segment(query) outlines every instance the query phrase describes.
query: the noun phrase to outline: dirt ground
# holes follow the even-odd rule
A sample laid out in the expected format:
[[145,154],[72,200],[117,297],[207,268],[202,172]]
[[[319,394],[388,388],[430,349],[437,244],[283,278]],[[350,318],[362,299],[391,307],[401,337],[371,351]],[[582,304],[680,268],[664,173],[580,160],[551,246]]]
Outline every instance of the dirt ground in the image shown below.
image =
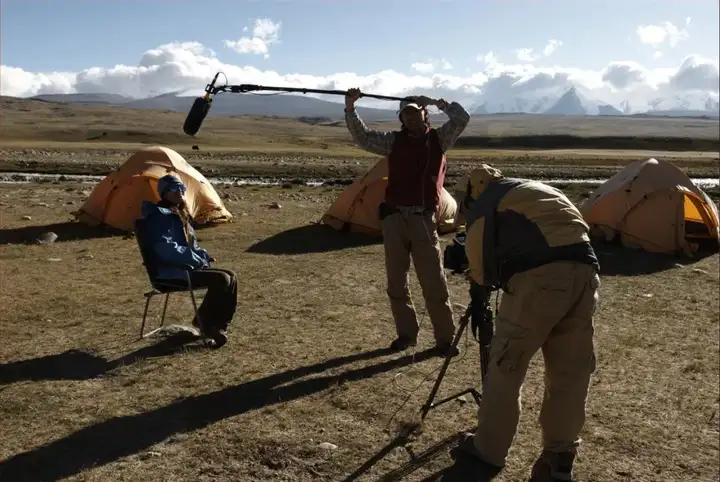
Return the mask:
[[[476,480],[462,465],[454,465],[448,451],[456,432],[474,427],[475,402],[453,402],[430,411],[422,434],[404,448],[392,444],[402,424],[415,420],[443,361],[424,352],[433,345],[427,318],[423,318],[420,343],[415,352],[388,354],[386,349],[394,334],[385,292],[382,247],[377,241],[342,235],[325,226],[314,225],[340,191],[326,188],[218,187],[236,222],[199,231],[200,242],[218,259],[218,265],[235,270],[239,277],[238,313],[230,330],[230,343],[218,351],[206,351],[199,342],[175,337],[137,340],[148,283],[134,240],[68,222],[93,186],[62,183],[37,185],[0,185],[1,345],[0,354],[0,480],[165,481],[265,481]],[[598,247],[603,270],[597,325],[598,368],[588,403],[588,417],[576,472],[578,481],[718,481],[720,376],[718,316],[718,255],[690,262]],[[495,481],[524,481],[540,447],[537,420],[542,391],[542,357],[536,356],[523,392],[524,411],[507,467]],[[450,367],[437,397],[479,384],[479,356],[471,335],[461,342],[462,354]],[[188,295],[172,295],[166,325],[189,325],[192,310]],[[452,300],[465,305],[467,286],[463,278],[449,276]],[[47,230],[60,236],[54,244],[35,244],[34,239]],[[157,298],[152,303],[149,324],[157,325],[163,302]],[[410,277],[418,311],[422,313],[422,296],[413,273]]]
[[[541,180],[554,179],[607,179],[634,160],[653,157],[671,162],[692,178],[718,178],[718,158],[702,157],[700,151],[683,157],[663,156],[656,153],[629,151],[624,156],[614,155],[605,156],[595,151],[584,151],[573,154],[561,155],[514,151],[498,151],[467,158],[449,153],[445,187],[451,187],[465,174],[483,161],[500,169],[504,174]],[[365,174],[381,157],[375,156],[332,155],[312,156],[296,154],[249,154],[227,151],[206,152],[180,148],[179,153],[206,177],[255,178],[270,180],[303,181],[325,181],[337,184],[348,184]],[[126,146],[120,149],[90,149],[71,144],[62,148],[46,149],[28,148],[20,149],[0,148],[0,173],[25,173],[106,175],[118,168],[141,147]]]

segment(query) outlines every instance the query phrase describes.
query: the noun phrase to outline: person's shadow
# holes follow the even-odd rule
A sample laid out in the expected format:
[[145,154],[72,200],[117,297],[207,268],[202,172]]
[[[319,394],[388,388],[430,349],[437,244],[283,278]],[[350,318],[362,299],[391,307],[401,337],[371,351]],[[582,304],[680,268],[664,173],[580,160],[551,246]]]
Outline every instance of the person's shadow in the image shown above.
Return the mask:
[[52,232],[56,234],[57,238],[55,242],[63,242],[114,237],[124,237],[128,236],[128,232],[105,225],[93,226],[77,221],[68,221],[42,225],[32,225],[14,228],[0,229],[0,245],[15,244],[36,244],[43,233]]
[[247,252],[251,253],[281,255],[287,255],[317,253],[321,253],[359,247],[376,245],[382,242],[381,238],[355,232],[339,231],[327,225],[315,223],[290,229],[276,234],[254,244],[248,248]]
[[[392,350],[385,348],[343,356],[247,381],[209,393],[186,397],[142,413],[114,417],[86,427],[48,443],[8,457],[0,465],[0,480],[58,480],[76,475],[91,466],[100,467],[124,457],[134,455],[175,434],[191,432],[205,428],[222,420],[281,403],[287,403],[343,384],[370,378],[378,374],[434,358],[437,353],[432,349],[337,373],[301,379],[310,375],[319,373],[351,363],[392,354]],[[99,362],[93,370],[75,372],[81,377],[100,372],[105,368]],[[6,378],[19,379],[14,375]],[[35,373],[49,374],[39,370]],[[32,371],[26,368],[26,374]]]
[[187,345],[186,343],[197,340],[196,336],[189,332],[180,332],[154,344],[139,349],[113,360],[109,360],[91,353],[82,350],[72,349],[60,353],[24,360],[0,364],[0,385],[10,384],[22,381],[61,380],[86,380],[104,376],[116,368],[134,363],[140,360],[155,357],[171,355],[179,351],[191,351],[203,349],[202,345]]
[[422,482],[434,482],[438,481],[447,482],[490,482],[500,474],[500,470],[486,467],[474,460],[470,456],[463,454],[453,454],[454,463],[450,466],[440,470],[423,479]]
[[[439,470],[423,479],[423,482],[437,481],[452,482],[490,482],[500,473],[499,469],[490,468],[480,463],[471,456],[458,450],[457,446],[462,436],[462,431],[449,436],[433,444],[420,453],[416,453],[405,447],[410,456],[408,461],[379,477],[376,482],[397,482],[425,466],[430,462],[448,451],[453,460],[452,465]],[[354,482],[369,471],[376,464],[396,448],[406,446],[410,439],[411,433],[405,432],[400,434],[341,482]]]

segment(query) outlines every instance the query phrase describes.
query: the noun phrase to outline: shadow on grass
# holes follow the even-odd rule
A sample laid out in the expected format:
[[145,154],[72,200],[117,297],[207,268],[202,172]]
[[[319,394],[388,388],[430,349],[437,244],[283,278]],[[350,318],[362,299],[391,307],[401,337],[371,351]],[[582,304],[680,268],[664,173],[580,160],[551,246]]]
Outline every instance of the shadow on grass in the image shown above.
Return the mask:
[[108,361],[101,357],[79,350],[70,350],[57,354],[44,356],[32,359],[0,364],[0,385],[15,383],[21,381],[60,380],[85,380],[99,377],[121,366],[131,364],[139,360],[156,357],[169,355],[181,350],[189,350],[198,349],[202,347],[191,345],[186,347],[185,343],[197,340],[195,336],[189,333],[182,332],[149,346],[141,348],[117,359]]
[[317,253],[326,252],[364,246],[368,246],[382,243],[382,238],[353,232],[340,232],[329,226],[322,224],[311,224],[281,232],[257,243],[248,248],[246,252],[255,253],[283,255]]
[[392,353],[390,349],[379,349],[373,351],[349,355],[250,381],[211,393],[190,397],[144,413],[113,418],[84,428],[70,435],[6,459],[0,466],[0,480],[58,480],[75,475],[90,467],[98,467],[143,451],[175,434],[193,432],[228,418],[280,403],[285,403],[318,393],[339,384],[367,379],[379,374],[434,357],[433,350],[428,350],[337,374],[295,381],[300,378],[358,361],[372,359]]
[[[423,479],[422,482],[438,481],[451,482],[491,482],[500,472],[496,469],[489,469],[481,465],[470,456],[451,452],[456,449],[461,437],[461,433],[455,433],[435,443],[417,455],[410,449],[406,448],[410,458],[407,462],[377,478],[377,482],[396,482],[404,480],[408,476],[426,465],[449,450],[454,460],[453,464],[438,471]],[[372,467],[398,447],[404,447],[409,441],[408,434],[400,434],[384,447],[349,476],[341,482],[354,482],[364,475]]]
[[54,232],[57,236],[56,242],[62,242],[119,236],[127,236],[128,232],[114,228],[105,226],[92,226],[76,221],[68,221],[66,222],[56,223],[45,225],[35,225],[9,229],[0,229],[0,244],[36,244],[41,235],[48,232]]
[[681,266],[692,265],[714,254],[718,251],[710,249],[696,253],[692,258],[659,253],[652,253],[638,249],[630,249],[610,243],[594,243],[593,245],[600,264],[600,276],[636,276],[657,273]]
[[[487,466],[479,462],[472,456],[459,453],[452,454],[454,463],[448,467],[446,467],[423,479],[421,482],[489,482],[499,475],[502,470],[498,468]],[[456,434],[454,442],[458,442],[460,437]],[[383,482],[387,479],[381,479]],[[456,450],[455,446],[452,450]]]

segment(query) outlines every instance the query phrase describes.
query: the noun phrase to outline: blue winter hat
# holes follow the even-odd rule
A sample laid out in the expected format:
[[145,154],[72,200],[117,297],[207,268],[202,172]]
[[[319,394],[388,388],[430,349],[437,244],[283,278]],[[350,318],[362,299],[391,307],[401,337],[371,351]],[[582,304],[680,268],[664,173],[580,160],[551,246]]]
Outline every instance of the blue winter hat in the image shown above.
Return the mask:
[[157,185],[158,194],[162,198],[165,192],[172,191],[179,191],[183,193],[187,190],[185,186],[180,179],[172,175],[166,175],[159,179]]

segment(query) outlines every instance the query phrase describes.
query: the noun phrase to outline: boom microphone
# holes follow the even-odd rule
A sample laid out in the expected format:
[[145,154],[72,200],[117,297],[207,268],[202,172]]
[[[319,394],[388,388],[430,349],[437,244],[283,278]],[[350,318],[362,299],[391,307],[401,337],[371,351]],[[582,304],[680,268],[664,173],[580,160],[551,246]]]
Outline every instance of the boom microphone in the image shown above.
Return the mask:
[[[243,93],[257,91],[270,91],[304,93],[302,94],[313,93],[331,95],[347,95],[347,91],[339,90],[310,89],[306,88],[290,87],[278,87],[264,86],[252,84],[230,85],[222,85],[215,88],[215,83],[218,77],[221,72],[217,72],[211,83],[206,86],[206,94],[202,97],[196,98],[187,116],[183,127],[183,131],[190,136],[194,136],[199,130],[201,125],[208,113],[212,102],[212,96],[220,92]],[[367,97],[385,100],[410,101],[414,100],[414,96],[399,97],[361,93],[359,97]]]
[[188,135],[194,136],[199,130],[210,109],[212,101],[212,94],[214,89],[214,85],[218,77],[219,72],[217,72],[211,83],[206,86],[206,94],[202,97],[196,98],[187,116],[182,130]]
[[212,99],[203,97],[197,97],[195,100],[187,116],[183,127],[183,131],[190,136],[194,136],[199,130],[203,121],[209,111],[211,105]]

